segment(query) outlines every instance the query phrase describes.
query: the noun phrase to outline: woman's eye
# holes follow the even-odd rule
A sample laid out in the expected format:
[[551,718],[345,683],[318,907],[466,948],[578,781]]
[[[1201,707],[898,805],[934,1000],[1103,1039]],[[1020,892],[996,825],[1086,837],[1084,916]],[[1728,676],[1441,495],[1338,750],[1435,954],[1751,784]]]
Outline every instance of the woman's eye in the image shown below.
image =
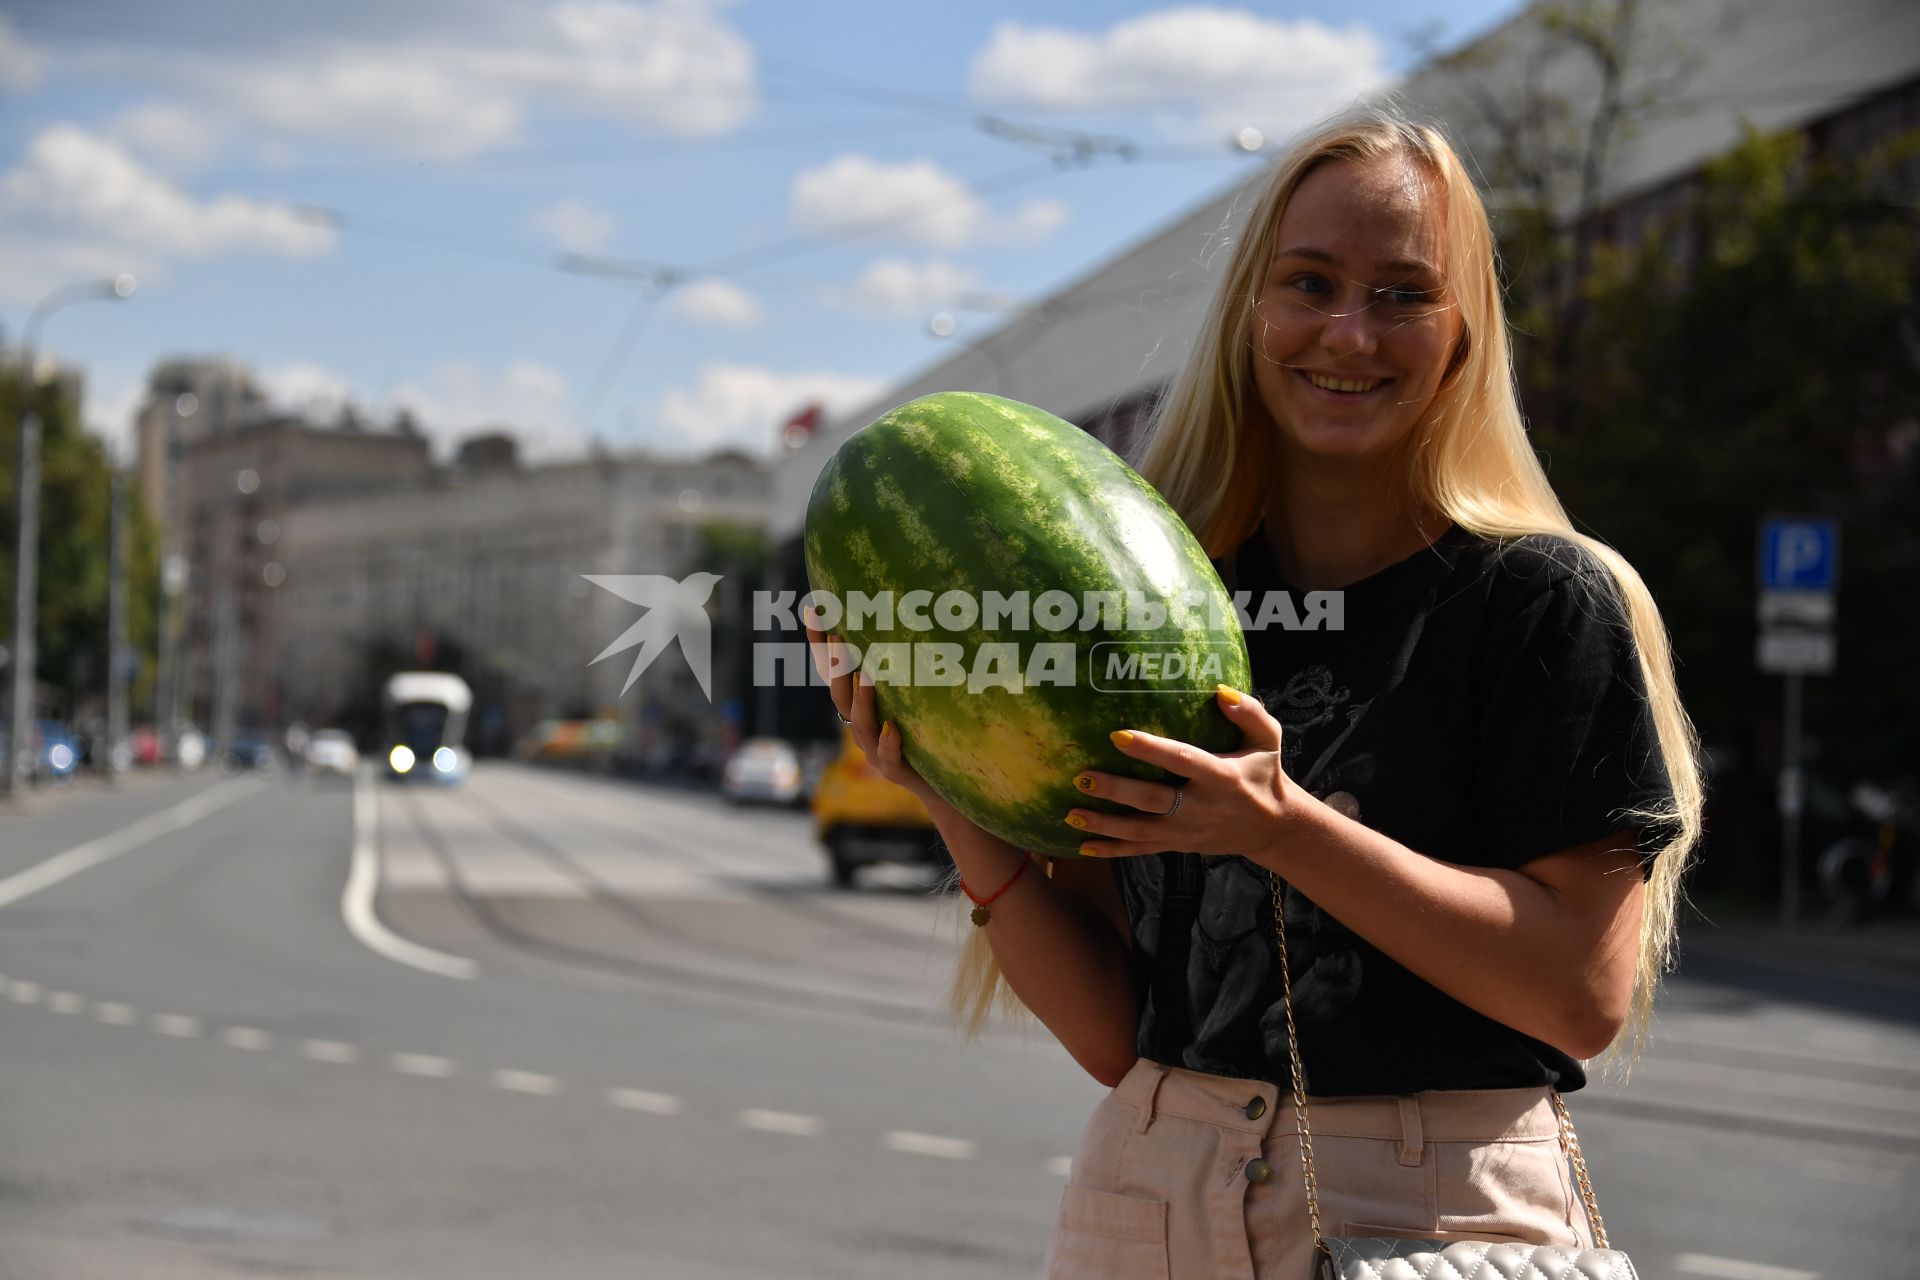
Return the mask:
[[1327,287],[1325,280],[1317,275],[1305,275],[1294,278],[1290,283],[1292,287],[1305,292],[1324,292]]
[[1381,291],[1389,302],[1397,305],[1410,306],[1433,302],[1437,296],[1437,291],[1412,288],[1395,288]]

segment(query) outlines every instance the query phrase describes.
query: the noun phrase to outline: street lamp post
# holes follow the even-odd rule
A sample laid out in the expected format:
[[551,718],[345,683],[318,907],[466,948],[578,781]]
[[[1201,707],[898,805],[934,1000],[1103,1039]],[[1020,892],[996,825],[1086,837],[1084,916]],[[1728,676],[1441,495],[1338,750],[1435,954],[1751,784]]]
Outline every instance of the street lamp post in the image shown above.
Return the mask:
[[33,403],[37,379],[34,367],[34,353],[40,328],[53,313],[68,305],[89,300],[117,300],[132,296],[136,282],[131,274],[123,274],[110,281],[91,281],[62,287],[46,295],[34,306],[24,326],[21,349],[23,380],[16,477],[17,527],[13,640],[11,647],[11,699],[7,765],[4,772],[4,795],[11,800],[22,792],[33,765],[32,723],[37,589],[40,422]]

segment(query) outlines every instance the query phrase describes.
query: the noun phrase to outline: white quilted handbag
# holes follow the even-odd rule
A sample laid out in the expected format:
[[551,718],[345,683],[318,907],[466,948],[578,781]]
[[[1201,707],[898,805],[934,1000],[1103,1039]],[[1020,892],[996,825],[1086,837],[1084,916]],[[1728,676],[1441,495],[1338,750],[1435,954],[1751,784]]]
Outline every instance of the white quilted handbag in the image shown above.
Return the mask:
[[1282,883],[1274,876],[1273,891],[1293,1093],[1306,1185],[1309,1216],[1317,1256],[1316,1280],[1639,1280],[1626,1253],[1611,1249],[1571,1119],[1557,1090],[1552,1094],[1563,1149],[1576,1174],[1596,1248],[1476,1241],[1451,1241],[1322,1235],[1302,1063],[1292,1011]]
[[1472,1241],[1430,1241],[1369,1237],[1326,1237],[1322,1241],[1321,1277],[1337,1280],[1516,1280],[1522,1276],[1538,1280],[1638,1280],[1626,1253],[1606,1248],[1587,1250],[1570,1247]]

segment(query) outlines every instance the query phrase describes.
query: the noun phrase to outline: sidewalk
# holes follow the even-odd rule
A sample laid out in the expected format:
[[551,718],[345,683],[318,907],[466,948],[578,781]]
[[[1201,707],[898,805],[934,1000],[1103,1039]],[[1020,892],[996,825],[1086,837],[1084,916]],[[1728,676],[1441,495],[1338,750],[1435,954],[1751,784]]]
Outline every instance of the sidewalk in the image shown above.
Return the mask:
[[1681,973],[1685,973],[1688,956],[1726,960],[1794,973],[1836,977],[1911,990],[1920,1003],[1920,918],[1912,915],[1835,927],[1816,908],[1792,928],[1754,908],[1726,908],[1714,908],[1707,920],[1692,912],[1680,927]]

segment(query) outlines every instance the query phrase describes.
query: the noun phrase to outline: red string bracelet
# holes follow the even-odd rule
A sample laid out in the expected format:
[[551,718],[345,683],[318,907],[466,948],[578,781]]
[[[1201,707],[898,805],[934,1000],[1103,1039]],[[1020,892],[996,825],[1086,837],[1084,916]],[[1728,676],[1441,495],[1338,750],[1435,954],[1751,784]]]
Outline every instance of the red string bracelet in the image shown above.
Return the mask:
[[1031,858],[1023,856],[1021,865],[998,890],[984,898],[976,897],[967,886],[963,878],[960,882],[960,889],[975,904],[970,917],[974,926],[979,927],[986,925],[991,917],[990,906],[1011,889],[1033,864]]

